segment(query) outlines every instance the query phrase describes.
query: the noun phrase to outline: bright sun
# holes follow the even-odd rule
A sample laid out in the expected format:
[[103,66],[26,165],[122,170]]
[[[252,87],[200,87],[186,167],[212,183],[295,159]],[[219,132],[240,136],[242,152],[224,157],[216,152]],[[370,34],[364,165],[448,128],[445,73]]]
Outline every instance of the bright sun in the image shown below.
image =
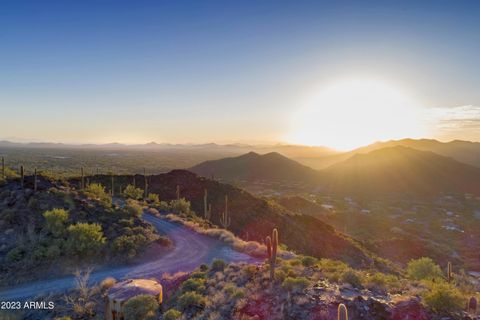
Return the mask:
[[337,82],[322,88],[312,95],[292,117],[292,129],[285,139],[289,142],[310,145],[325,145],[341,150],[347,150],[381,140],[398,139],[407,137],[416,138],[424,136],[426,130],[422,115],[422,107],[401,90],[385,82],[366,78],[364,79],[351,79]]

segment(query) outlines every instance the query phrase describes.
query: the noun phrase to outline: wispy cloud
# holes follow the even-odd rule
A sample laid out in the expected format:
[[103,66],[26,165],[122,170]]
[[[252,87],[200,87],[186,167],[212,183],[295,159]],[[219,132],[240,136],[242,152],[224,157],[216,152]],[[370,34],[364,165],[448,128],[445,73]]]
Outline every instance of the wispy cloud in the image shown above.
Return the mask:
[[480,106],[470,105],[466,105],[464,106],[460,106],[445,108],[433,108],[429,109],[428,114],[430,124],[437,137],[445,139],[464,139],[480,141]]

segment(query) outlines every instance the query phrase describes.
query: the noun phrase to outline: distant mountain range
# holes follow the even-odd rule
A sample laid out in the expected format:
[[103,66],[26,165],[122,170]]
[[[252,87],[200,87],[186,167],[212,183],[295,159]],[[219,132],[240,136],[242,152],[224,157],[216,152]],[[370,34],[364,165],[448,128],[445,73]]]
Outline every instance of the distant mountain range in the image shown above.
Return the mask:
[[444,156],[451,157],[461,162],[480,167],[480,142],[474,142],[457,140],[448,142],[442,142],[431,139],[403,139],[401,140],[394,140],[383,142],[377,142],[370,145],[358,148],[348,152],[334,154],[316,157],[306,157],[302,158],[298,157],[294,159],[315,169],[322,169],[345,160],[357,154],[362,154],[388,147],[402,146],[411,148],[422,151],[430,151]]
[[422,151],[402,146],[375,148],[371,151],[364,149],[365,153],[361,152],[350,154],[350,157],[322,170],[314,170],[276,153],[261,155],[254,153],[249,153],[241,156],[205,162],[190,168],[191,171],[204,176],[213,176],[228,181],[257,181],[266,180],[272,182],[296,183],[301,182],[325,193],[379,197],[388,194],[399,194],[417,196],[427,196],[445,193],[469,193],[480,195],[480,168],[428,151]]

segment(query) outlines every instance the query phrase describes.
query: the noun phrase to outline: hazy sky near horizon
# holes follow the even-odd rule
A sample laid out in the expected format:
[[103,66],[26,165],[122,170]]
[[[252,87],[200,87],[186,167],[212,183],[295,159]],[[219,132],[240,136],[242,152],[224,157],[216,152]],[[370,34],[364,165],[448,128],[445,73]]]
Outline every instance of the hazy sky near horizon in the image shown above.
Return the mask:
[[[411,137],[480,140],[480,1],[112,1],[5,1],[0,2],[0,138],[20,141],[85,142],[224,142],[231,141],[252,142],[281,141],[330,146],[347,149],[359,144],[392,138]],[[360,135],[367,127],[371,132]]]

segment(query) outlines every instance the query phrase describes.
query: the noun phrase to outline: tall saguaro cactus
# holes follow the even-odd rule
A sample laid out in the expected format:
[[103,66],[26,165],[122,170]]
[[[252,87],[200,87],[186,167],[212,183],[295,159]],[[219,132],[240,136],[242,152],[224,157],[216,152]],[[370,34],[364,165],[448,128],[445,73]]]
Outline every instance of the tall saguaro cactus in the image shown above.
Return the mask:
[[477,311],[477,298],[472,296],[469,300],[467,310],[467,312],[472,314],[476,315]]
[[20,181],[22,190],[24,187],[24,167],[25,166],[21,165],[20,170],[21,179]]
[[176,196],[177,200],[180,200],[180,186],[178,185],[176,185]]
[[211,214],[211,204],[208,204],[208,193],[207,189],[204,189],[204,196],[203,200],[204,204],[204,217],[206,220],[210,220]]
[[2,162],[1,160],[2,164],[2,178],[4,179],[6,178],[5,165],[5,159],[6,158],[2,157]]
[[267,249],[268,263],[269,261],[270,267],[270,280],[272,281],[274,280],[275,272],[276,262],[278,243],[278,231],[275,227],[272,233],[272,237],[271,239],[268,235],[265,241]]
[[449,261],[447,265],[447,281],[450,282],[452,281],[453,276],[452,269],[452,265],[450,261]]
[[338,309],[338,320],[348,320],[348,311],[345,305],[343,304],[339,304]]
[[111,178],[111,196],[114,196],[114,175],[112,171]]
[[35,168],[34,171],[34,192],[38,191],[37,190],[37,168]]
[[148,184],[147,179],[146,170],[144,167],[144,198],[146,199],[148,195]]
[[85,168],[81,167],[81,183],[80,188],[82,191],[85,187],[84,169]]
[[228,195],[226,195],[225,198],[225,208],[220,219],[220,222],[224,229],[228,229],[231,223],[231,218],[229,217],[228,206]]

